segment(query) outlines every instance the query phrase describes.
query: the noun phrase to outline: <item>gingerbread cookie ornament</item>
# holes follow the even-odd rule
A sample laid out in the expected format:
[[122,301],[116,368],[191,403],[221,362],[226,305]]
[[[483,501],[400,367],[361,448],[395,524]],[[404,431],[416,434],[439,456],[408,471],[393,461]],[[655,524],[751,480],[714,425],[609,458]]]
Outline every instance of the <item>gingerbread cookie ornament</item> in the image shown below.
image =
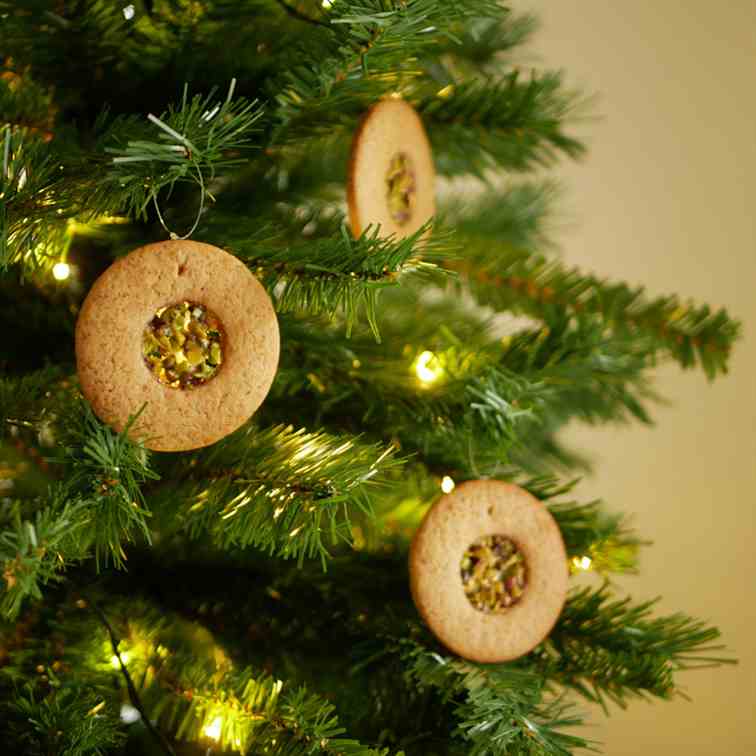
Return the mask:
[[395,235],[400,238],[413,234],[431,218],[435,211],[434,166],[430,146],[420,118],[412,106],[400,98],[394,97],[382,100],[372,107],[363,118],[353,139],[350,158],[347,195],[350,223],[354,235],[359,237],[368,226],[380,226],[381,236]]
[[462,657],[479,662],[500,662],[518,658],[532,649],[547,636],[560,614],[566,598],[568,574],[567,556],[559,528],[544,505],[523,489],[509,483],[481,480],[464,483],[442,498],[430,509],[414,537],[410,551],[410,582],[413,597],[419,612],[432,631],[445,646]]
[[187,240],[156,243],[138,249],[113,264],[96,281],[83,304],[76,326],[76,359],[81,390],[99,417],[120,432],[133,414],[144,408],[129,433],[142,440],[149,449],[176,452],[206,446],[232,432],[250,417],[265,398],[276,372],[279,353],[279,330],[273,306],[264,288],[239,259],[213,246]]

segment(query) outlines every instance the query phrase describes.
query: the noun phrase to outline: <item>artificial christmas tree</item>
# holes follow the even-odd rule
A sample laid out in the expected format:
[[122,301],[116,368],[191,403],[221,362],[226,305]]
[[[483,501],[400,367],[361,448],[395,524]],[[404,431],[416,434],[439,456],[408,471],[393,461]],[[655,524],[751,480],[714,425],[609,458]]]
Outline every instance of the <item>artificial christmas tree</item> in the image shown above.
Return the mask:
[[[588,747],[575,699],[623,704],[634,697],[673,697],[679,670],[723,660],[712,649],[718,630],[682,614],[654,616],[651,604],[614,596],[608,577],[636,569],[640,538],[599,502],[575,503],[568,492],[585,463],[557,440],[566,422],[648,421],[652,370],[662,359],[703,368],[711,379],[723,372],[739,327],[723,312],[599,280],[544,254],[554,190],[541,169],[584,150],[569,129],[583,102],[553,72],[519,72],[511,53],[535,27],[489,0],[332,0],[140,1],[0,2],[2,168],[0,190],[1,445],[0,740],[7,753],[84,755],[97,753],[560,754]],[[562,609],[548,589],[551,630],[496,663],[479,663],[444,647],[429,606],[416,611],[410,591],[409,550],[414,535],[435,545],[433,566],[445,574],[440,587],[468,612],[455,625],[539,613],[539,591],[551,587],[542,570],[591,571],[608,579],[600,588],[573,586]],[[97,279],[122,269],[133,249],[161,241],[171,281],[196,275],[170,256],[187,234],[245,263],[237,278],[216,280],[209,255],[198,285],[179,291],[140,274],[101,303],[127,321],[81,305]],[[431,526],[440,494],[462,503],[478,487],[516,492],[559,530],[550,546],[498,513],[486,497],[472,500],[469,538],[459,544]],[[222,439],[195,451],[151,451],[163,408],[181,429],[181,407],[205,444],[244,424]],[[405,104],[418,128],[392,130],[372,156],[365,115],[390,111],[383,103]],[[252,274],[276,308],[263,319],[239,299]],[[232,392],[219,392],[235,350],[250,373]],[[101,348],[87,336],[77,372],[73,338],[77,320],[104,336]],[[347,195],[366,199],[386,215],[347,220]],[[101,418],[98,402],[122,404],[128,394],[127,416]],[[88,391],[86,373],[95,364],[98,392]],[[496,312],[528,316],[527,322],[503,320]],[[423,564],[412,559],[413,591]],[[434,171],[419,165],[432,153]]]

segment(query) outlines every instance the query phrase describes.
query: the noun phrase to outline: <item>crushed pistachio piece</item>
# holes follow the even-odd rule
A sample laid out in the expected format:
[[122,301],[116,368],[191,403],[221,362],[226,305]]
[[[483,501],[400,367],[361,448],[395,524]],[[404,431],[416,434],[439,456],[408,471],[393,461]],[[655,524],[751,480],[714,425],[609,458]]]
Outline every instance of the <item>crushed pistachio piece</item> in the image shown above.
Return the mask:
[[400,226],[405,224],[410,220],[415,201],[416,187],[415,175],[410,158],[406,153],[398,152],[392,158],[386,175],[387,195],[387,201],[390,214],[393,220]]
[[159,382],[174,388],[187,389],[202,385],[215,376],[222,363],[222,331],[219,319],[203,305],[186,301],[160,308],[144,329],[142,351],[145,362],[153,375]]
[[466,596],[476,610],[486,613],[502,613],[519,601],[525,590],[527,578],[527,567],[523,555],[514,542],[505,536],[496,534],[481,537],[471,544],[464,553],[460,566],[461,578]]

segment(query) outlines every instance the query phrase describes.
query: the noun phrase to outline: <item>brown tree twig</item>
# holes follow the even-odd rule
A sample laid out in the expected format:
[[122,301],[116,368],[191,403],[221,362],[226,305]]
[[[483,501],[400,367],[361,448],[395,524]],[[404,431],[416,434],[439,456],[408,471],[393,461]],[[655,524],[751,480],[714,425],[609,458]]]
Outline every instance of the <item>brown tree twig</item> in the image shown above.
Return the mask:
[[285,11],[288,14],[294,18],[317,26],[321,26],[325,28],[331,28],[329,24],[319,19],[314,18],[302,13],[294,7],[289,5],[285,0],[275,0]]
[[144,725],[167,756],[175,756],[175,752],[165,736],[152,724],[142,704],[132,679],[121,657],[118,647],[119,641],[103,610],[95,602],[90,599],[90,603],[100,620],[107,630],[113,651],[117,659],[124,677],[131,702],[140,714]]

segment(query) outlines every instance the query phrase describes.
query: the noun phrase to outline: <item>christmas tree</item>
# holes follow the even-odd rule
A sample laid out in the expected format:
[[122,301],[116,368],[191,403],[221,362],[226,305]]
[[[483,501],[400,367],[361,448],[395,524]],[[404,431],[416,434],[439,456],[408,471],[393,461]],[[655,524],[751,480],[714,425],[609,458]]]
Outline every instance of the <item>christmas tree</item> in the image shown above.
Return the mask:
[[[739,325],[723,312],[670,295],[661,297],[572,268],[556,254],[552,220],[559,194],[547,168],[585,152],[570,128],[591,106],[555,72],[520,69],[516,53],[537,25],[489,0],[137,0],[133,2],[0,0],[0,314],[4,336],[0,359],[0,743],[13,754],[483,754],[567,754],[593,748],[582,701],[622,707],[636,699],[668,699],[681,693],[682,671],[731,661],[715,628],[685,614],[659,615],[652,601],[617,595],[611,576],[636,570],[644,537],[601,501],[577,501],[572,490],[589,463],[559,441],[567,422],[650,422],[654,366],[669,360],[715,378],[724,373]],[[493,531],[488,516],[514,525],[534,511],[540,519],[536,534]]]

